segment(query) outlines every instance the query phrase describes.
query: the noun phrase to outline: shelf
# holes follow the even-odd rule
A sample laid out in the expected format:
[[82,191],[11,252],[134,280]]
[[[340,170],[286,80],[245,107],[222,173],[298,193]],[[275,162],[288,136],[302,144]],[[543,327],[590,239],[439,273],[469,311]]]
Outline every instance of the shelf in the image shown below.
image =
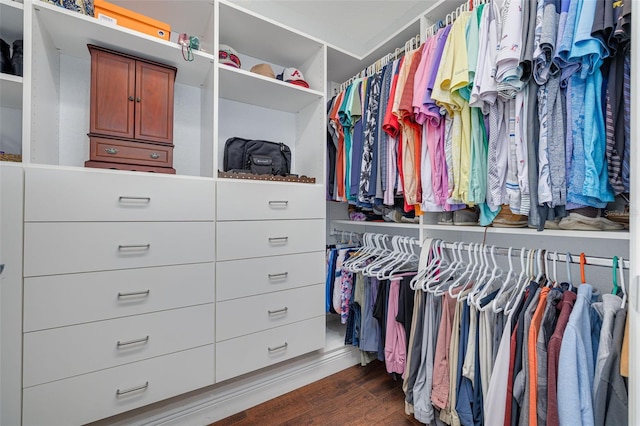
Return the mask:
[[323,49],[323,44],[319,41],[314,40],[301,33],[283,26],[239,7],[225,2],[220,2],[219,18],[220,26],[220,43],[229,45],[240,53],[272,63],[279,64],[285,67],[294,67],[298,68]]
[[22,109],[22,101],[23,77],[1,73],[0,76],[0,106],[2,107],[16,109]]
[[193,51],[194,60],[190,62],[184,60],[182,54],[181,47],[177,44],[151,36],[120,26],[109,24],[87,16],[50,4],[36,1],[33,7],[36,12],[36,16],[51,36],[53,43],[60,53],[89,60],[90,56],[86,44],[94,44],[132,55],[152,60],[177,67],[176,83],[199,87],[207,81],[207,77],[214,63],[214,58],[211,54],[199,51]]
[[231,67],[223,64],[219,64],[219,94],[221,98],[239,102],[287,112],[297,112],[313,102],[323,98],[323,93],[295,85],[244,70]]
[[23,38],[23,4],[10,0],[0,0],[0,35],[7,43],[11,44],[14,40]]
[[400,223],[392,222],[385,222],[363,221],[337,220],[333,220],[333,225],[338,225],[342,224],[350,226],[363,227],[391,228],[412,229],[417,231],[421,228],[419,224]]
[[488,234],[506,234],[517,235],[525,237],[555,237],[574,238],[597,239],[620,240],[630,240],[630,233],[627,231],[584,231],[562,230],[545,229],[542,233],[534,229],[526,228],[502,228],[474,226],[438,225],[423,225],[423,229],[442,232],[462,232],[485,233],[485,229]]

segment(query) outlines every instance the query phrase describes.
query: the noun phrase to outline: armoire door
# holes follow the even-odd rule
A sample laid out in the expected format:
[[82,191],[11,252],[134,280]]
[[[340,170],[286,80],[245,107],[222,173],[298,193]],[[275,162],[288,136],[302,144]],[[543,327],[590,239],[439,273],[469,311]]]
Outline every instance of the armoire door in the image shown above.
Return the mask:
[[90,48],[92,58],[91,69],[92,76],[91,83],[91,96],[90,105],[91,111],[90,132],[96,134],[134,139],[135,86],[136,61],[130,58],[95,49]]
[[136,64],[135,133],[135,139],[154,142],[171,144],[173,139],[173,115],[175,70],[137,60]]

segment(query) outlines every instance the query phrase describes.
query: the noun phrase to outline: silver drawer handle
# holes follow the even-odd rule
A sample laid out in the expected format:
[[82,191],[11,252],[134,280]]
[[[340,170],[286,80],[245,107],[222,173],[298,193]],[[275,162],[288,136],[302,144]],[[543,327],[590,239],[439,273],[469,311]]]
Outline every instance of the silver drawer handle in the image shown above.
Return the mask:
[[288,236],[283,236],[285,237],[269,237],[268,239],[270,243],[277,242],[287,242],[288,240]]
[[125,346],[127,346],[139,343],[144,343],[146,344],[149,340],[149,335],[146,336],[146,337],[138,339],[127,341],[122,342],[120,341],[117,342],[117,347],[119,348]]
[[150,244],[142,244],[138,245],[118,245],[118,250],[127,250],[138,249],[147,250],[150,248]]
[[141,201],[147,203],[151,202],[151,198],[149,197],[126,196],[119,196],[119,202],[128,201]]
[[119,151],[115,148],[105,148],[105,150],[108,154],[113,155],[117,154],[118,152]]
[[268,351],[271,352],[273,352],[279,350],[284,349],[288,347],[288,343],[286,341],[284,344],[274,347],[268,347]]
[[117,297],[120,298],[124,297],[141,296],[147,296],[150,294],[150,290],[148,289],[144,291],[131,292],[125,293],[118,292],[118,293]]
[[119,389],[117,389],[116,394],[116,396],[119,396],[133,392],[147,389],[149,385],[149,384],[148,380],[144,385],[142,385],[128,389],[122,391]]
[[151,159],[156,159],[160,158],[160,154],[154,152],[149,155]]
[[268,310],[268,314],[271,315],[273,315],[281,313],[285,313],[288,311],[288,307],[284,306],[286,307],[276,310]]
[[0,264],[0,273],[1,275],[4,269],[5,265],[6,264]]
[[286,200],[272,200],[274,201],[270,201],[267,203],[271,206],[280,206],[287,207],[288,205],[288,201]]
[[271,279],[285,278],[288,276],[288,272],[284,272],[282,273],[272,274],[268,274],[268,278]]

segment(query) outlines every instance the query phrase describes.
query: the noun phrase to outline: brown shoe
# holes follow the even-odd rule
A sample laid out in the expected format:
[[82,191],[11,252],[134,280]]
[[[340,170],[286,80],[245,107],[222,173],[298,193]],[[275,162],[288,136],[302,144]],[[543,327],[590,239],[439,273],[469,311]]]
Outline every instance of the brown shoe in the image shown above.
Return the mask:
[[522,228],[527,227],[528,223],[528,216],[522,215],[514,214],[510,209],[508,205],[503,205],[501,210],[492,223],[493,227],[512,228]]

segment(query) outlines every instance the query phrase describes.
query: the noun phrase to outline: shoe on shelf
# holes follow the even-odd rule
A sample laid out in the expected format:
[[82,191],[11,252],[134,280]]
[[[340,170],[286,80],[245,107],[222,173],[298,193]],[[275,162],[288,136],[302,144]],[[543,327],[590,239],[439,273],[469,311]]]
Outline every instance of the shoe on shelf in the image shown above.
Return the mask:
[[528,226],[528,216],[516,214],[511,211],[509,205],[502,205],[501,210],[495,218],[492,223],[493,227],[512,228],[523,228]]
[[420,219],[419,216],[410,217],[402,215],[401,220],[402,223],[407,223],[416,224],[420,223]]
[[569,211],[568,216],[562,219],[559,224],[560,229],[571,230],[583,230],[603,231],[621,230],[625,228],[623,224],[614,222],[604,217],[602,217],[599,209],[591,207],[585,207]]
[[402,222],[402,218],[403,216],[401,212],[398,209],[394,208],[390,208],[383,216],[383,220],[389,222],[393,222],[398,223]]
[[437,221],[438,225],[453,225],[453,212],[449,211],[445,211],[447,212],[439,212]]
[[475,207],[466,207],[466,208],[454,211],[453,214],[453,224],[461,226],[473,226],[478,225],[479,215],[479,209]]

